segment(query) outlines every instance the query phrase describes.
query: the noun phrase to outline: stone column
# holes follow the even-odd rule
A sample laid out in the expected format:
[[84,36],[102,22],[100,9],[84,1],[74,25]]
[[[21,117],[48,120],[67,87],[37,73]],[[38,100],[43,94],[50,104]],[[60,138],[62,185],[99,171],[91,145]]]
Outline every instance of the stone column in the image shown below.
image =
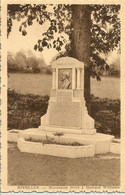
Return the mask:
[[76,71],[74,67],[72,70],[72,89],[75,89],[76,85]]
[[58,89],[58,68],[56,68],[56,89]]
[[56,70],[57,69],[53,68],[53,73],[52,77],[53,75],[52,85],[52,89],[56,89]]
[[84,69],[82,67],[81,74],[81,89],[84,89]]
[[79,68],[77,68],[77,89],[80,89],[81,85],[80,81],[81,81],[80,75],[81,77],[80,73],[81,69]]

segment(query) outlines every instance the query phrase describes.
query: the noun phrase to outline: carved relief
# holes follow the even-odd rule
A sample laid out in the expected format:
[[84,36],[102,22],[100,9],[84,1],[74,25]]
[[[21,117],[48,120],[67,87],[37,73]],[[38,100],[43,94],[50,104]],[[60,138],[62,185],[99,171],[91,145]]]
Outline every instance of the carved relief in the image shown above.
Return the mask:
[[59,89],[71,89],[72,87],[72,81],[71,83],[72,79],[72,70],[70,69],[59,69]]

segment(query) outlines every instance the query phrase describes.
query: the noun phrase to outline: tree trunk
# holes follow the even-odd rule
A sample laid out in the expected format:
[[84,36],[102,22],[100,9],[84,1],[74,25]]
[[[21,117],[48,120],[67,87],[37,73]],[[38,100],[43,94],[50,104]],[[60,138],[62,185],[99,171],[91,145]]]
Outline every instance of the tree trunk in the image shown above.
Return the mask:
[[90,49],[90,38],[91,20],[91,13],[88,5],[72,5],[72,15],[73,19],[72,24],[73,29],[74,29],[72,33],[71,52],[71,56],[83,62],[84,62],[85,70],[84,83],[84,94],[89,114],[90,114],[90,80],[89,67]]

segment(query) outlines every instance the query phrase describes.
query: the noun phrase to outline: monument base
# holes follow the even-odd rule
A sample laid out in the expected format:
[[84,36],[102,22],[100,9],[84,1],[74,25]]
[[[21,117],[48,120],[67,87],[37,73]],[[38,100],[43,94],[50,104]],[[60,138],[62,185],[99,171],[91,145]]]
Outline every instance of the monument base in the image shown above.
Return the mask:
[[81,144],[88,145],[94,145],[95,147],[95,154],[108,153],[110,152],[110,147],[111,143],[114,139],[114,136],[109,135],[105,134],[97,133],[93,135],[77,134],[71,134],[65,133],[61,136],[56,135],[52,132],[44,131],[39,128],[40,129],[36,128],[38,129],[28,129],[20,132],[19,134],[19,138],[32,138],[38,140],[42,139],[46,139],[46,136],[50,138],[52,138],[56,141],[62,143],[68,143],[77,142]]
[[39,126],[39,130],[40,129],[46,132],[55,132],[59,133],[74,134],[83,134],[92,135],[96,133],[96,129],[90,130],[76,129],[75,129],[69,128],[71,129],[67,128],[57,127],[53,126],[55,127],[49,126],[41,126],[43,125]]

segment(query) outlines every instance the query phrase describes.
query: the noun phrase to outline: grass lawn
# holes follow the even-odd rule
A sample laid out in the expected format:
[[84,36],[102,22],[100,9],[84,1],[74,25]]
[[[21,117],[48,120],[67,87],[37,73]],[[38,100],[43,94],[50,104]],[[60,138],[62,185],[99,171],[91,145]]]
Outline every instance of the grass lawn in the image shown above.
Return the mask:
[[26,94],[43,95],[50,95],[50,91],[52,87],[52,75],[42,74],[19,73],[9,73],[8,84],[8,88],[12,89],[16,89],[14,90],[22,92],[25,94],[28,93]]
[[65,185],[73,186],[71,185],[78,186],[84,186],[82,185],[91,186],[120,186],[120,159],[110,159],[90,158],[72,159],[55,157],[35,154],[21,153],[16,146],[16,144],[10,143],[8,150],[8,185],[26,185],[61,186],[67,186]]
[[[52,75],[42,74],[15,73],[9,73],[8,84],[8,88],[13,89],[17,90],[15,91],[20,91],[24,93],[38,95],[50,95],[50,91],[52,86]],[[91,93],[95,95],[97,97],[104,98],[119,99],[120,97],[120,79],[115,77],[102,77],[101,80],[101,82],[91,78]]]

